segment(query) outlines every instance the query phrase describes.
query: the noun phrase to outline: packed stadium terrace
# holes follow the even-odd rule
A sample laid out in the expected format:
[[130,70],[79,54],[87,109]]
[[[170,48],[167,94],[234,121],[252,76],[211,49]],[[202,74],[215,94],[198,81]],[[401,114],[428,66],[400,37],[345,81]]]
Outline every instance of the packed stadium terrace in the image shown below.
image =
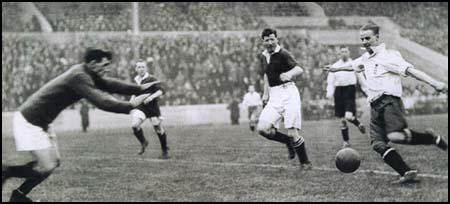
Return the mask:
[[[2,86],[3,109],[13,109],[31,94],[47,81],[66,70],[68,65],[79,62],[80,54],[89,46],[96,46],[116,51],[113,69],[110,74],[115,77],[130,80],[134,74],[131,62],[133,61],[133,50],[137,50],[142,59],[153,58],[156,74],[164,80],[169,91],[163,100],[163,104],[170,105],[228,102],[231,97],[242,97],[248,85],[260,83],[258,54],[262,49],[259,36],[217,38],[210,36],[191,36],[180,38],[150,37],[143,37],[134,42],[127,36],[109,38],[87,37],[79,41],[65,44],[50,44],[43,38],[36,35],[22,37],[11,35],[2,35],[2,65],[3,69]],[[283,46],[290,50],[306,70],[305,79],[300,80],[299,86],[303,92],[313,99],[324,98],[323,87],[315,85],[322,81],[324,76],[320,68],[323,64],[332,62],[335,58],[334,50],[311,41],[307,38],[295,35],[290,35],[281,39]],[[23,80],[14,80],[18,78]]]
[[[29,37],[20,37],[2,36],[2,110],[13,110],[31,94],[47,81],[61,73],[71,64],[77,63],[80,55],[86,47],[95,45],[116,51],[115,68],[110,74],[129,81],[134,74],[131,63],[134,59],[133,51],[136,47],[141,58],[153,57],[157,75],[163,77],[170,92],[161,100],[163,105],[197,104],[210,103],[226,103],[233,97],[241,97],[249,84],[254,83],[260,88],[261,82],[257,73],[259,69],[256,55],[261,49],[257,36],[238,38],[231,37],[225,38],[212,37],[150,38],[143,37],[136,42],[131,42],[129,37],[125,36],[107,39],[89,38],[75,42],[62,44],[50,44],[38,35]],[[290,3],[241,3],[237,4],[219,3],[167,3],[140,3],[141,31],[194,30],[260,30],[264,25],[257,16],[264,15],[284,16],[289,15],[302,15],[298,12],[289,13],[289,9],[278,12],[279,8],[296,7]],[[357,2],[344,4],[320,2],[326,14],[331,16],[342,15],[379,15],[389,16],[403,26],[402,34],[448,55],[448,20],[440,16],[447,16],[448,4],[434,3],[418,3],[396,4],[386,7],[377,2],[367,4]],[[66,3],[64,7],[50,6],[58,3],[34,3],[51,23],[55,31],[124,31],[130,29],[130,3]],[[323,99],[325,86],[323,82],[326,77],[320,68],[323,64],[333,62],[336,58],[333,48],[322,46],[305,37],[290,35],[281,40],[283,46],[290,50],[307,71],[297,83],[304,99]],[[31,32],[40,30],[35,18],[25,22],[19,20],[17,3],[6,2],[2,4],[2,31]],[[319,111],[330,105],[328,103],[304,105],[304,111]],[[414,87],[405,87],[406,95],[414,93]],[[326,115],[333,113],[329,112],[315,115]],[[348,9],[349,5],[356,9]],[[216,18],[220,20],[212,22]]]

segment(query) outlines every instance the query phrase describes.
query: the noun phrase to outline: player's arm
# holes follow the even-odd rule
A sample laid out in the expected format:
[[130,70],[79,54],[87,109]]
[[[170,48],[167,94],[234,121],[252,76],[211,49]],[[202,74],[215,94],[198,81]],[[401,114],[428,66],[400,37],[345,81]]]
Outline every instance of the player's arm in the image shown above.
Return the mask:
[[144,104],[146,104],[163,95],[163,91],[161,90],[160,90],[156,91],[156,92],[152,94],[144,100]]
[[280,79],[283,81],[287,81],[291,80],[297,76],[301,75],[304,71],[301,67],[297,65],[298,66],[296,66],[290,70],[281,74],[280,75]]
[[351,66],[353,65],[350,65],[338,67],[331,65],[326,65],[324,68],[325,71],[335,72],[344,71],[354,71],[353,67]]
[[294,58],[291,53],[287,52],[283,55],[284,59],[284,63],[286,67],[292,68],[290,70],[281,74],[280,75],[280,79],[283,81],[287,81],[291,80],[296,77],[300,75],[304,72],[303,68],[300,67]]
[[409,67],[406,71],[406,75],[413,77],[418,80],[426,83],[433,87],[436,91],[441,92],[447,92],[448,90],[448,85],[435,79],[425,73],[424,72],[413,67]]
[[123,113],[127,114],[133,109],[142,103],[150,94],[144,94],[137,96],[132,102],[124,101],[120,100],[105,92],[97,88],[92,80],[87,76],[80,74],[75,76],[68,82],[73,90],[82,97],[85,98],[99,108],[106,111],[118,113]]
[[269,95],[269,86],[268,79],[266,74],[264,74],[264,84],[263,95],[262,100],[263,104],[267,103],[268,100],[270,96]]
[[327,77],[327,82],[326,93],[326,97],[329,99],[331,99],[333,96],[335,90],[334,81],[334,75],[335,74],[329,73]]
[[158,81],[156,81],[140,85],[137,85],[120,80],[108,77],[105,77],[101,79],[103,86],[103,88],[107,91],[111,93],[115,93],[127,95],[134,94],[140,94],[142,93],[151,87],[155,85],[161,83]]
[[360,85],[363,92],[367,95],[368,91],[368,87],[366,82],[366,78],[364,74],[364,65],[360,64],[354,66],[355,73],[357,80]]

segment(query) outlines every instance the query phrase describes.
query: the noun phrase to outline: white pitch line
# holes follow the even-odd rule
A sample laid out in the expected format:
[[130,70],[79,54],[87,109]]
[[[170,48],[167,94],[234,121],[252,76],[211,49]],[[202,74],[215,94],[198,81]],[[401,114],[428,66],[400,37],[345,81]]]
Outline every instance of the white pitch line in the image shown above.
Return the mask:
[[[246,166],[257,167],[276,168],[289,169],[300,168],[297,166],[280,165],[270,164],[259,164],[249,163],[227,162],[210,162],[198,161],[178,160],[172,159],[166,160],[147,158],[140,158],[133,161],[144,161],[158,163],[168,163],[166,162],[175,163],[198,164],[208,165],[229,166]],[[361,169],[363,170],[358,170],[352,173],[370,173],[382,175],[387,175],[398,176],[398,173],[389,171],[371,170],[367,170]],[[418,174],[418,177],[429,178],[444,179],[448,179],[448,176],[435,174]],[[313,166],[313,170],[328,171],[337,172],[342,173],[335,168],[321,167],[317,167]],[[101,159],[100,157],[84,156],[77,156],[76,159],[84,158]]]

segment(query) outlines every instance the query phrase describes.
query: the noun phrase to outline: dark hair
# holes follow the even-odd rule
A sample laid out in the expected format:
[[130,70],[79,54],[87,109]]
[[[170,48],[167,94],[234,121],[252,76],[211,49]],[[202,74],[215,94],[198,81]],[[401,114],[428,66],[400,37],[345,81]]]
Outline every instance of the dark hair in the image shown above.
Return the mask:
[[360,31],[372,30],[374,34],[375,35],[379,35],[379,33],[380,27],[377,25],[373,23],[369,23],[365,25],[360,28]]
[[83,59],[85,63],[88,63],[92,61],[93,60],[95,60],[95,62],[99,62],[105,57],[109,60],[113,59],[112,58],[112,53],[108,51],[104,51],[100,49],[96,49],[88,48],[87,51],[86,51]]
[[348,46],[346,45],[341,45],[340,44],[339,49],[342,49],[347,48],[348,50]]
[[262,40],[265,36],[268,36],[272,34],[276,35],[274,36],[277,37],[277,31],[275,29],[269,28],[267,28],[263,30],[261,36]]

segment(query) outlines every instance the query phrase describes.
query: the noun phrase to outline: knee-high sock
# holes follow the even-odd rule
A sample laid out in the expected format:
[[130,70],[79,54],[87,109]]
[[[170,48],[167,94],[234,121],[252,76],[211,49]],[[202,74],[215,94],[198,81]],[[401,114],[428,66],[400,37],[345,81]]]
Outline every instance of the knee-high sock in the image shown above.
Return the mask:
[[348,121],[358,127],[360,124],[360,122],[355,116],[353,120],[348,120]]
[[143,132],[142,128],[132,128],[133,130],[133,132],[136,137],[141,144],[143,144],[146,140],[143,134]]
[[163,151],[167,151],[167,137],[165,132],[161,133],[157,133],[161,146],[161,148]]
[[402,176],[404,176],[405,172],[406,172],[412,169],[406,164],[401,156],[392,148],[390,148],[385,152],[383,156],[383,160],[397,172]]
[[301,164],[310,163],[306,150],[304,138],[300,136],[300,138],[297,142],[296,140],[293,145],[296,152],[298,156],[299,160]]
[[343,142],[344,141],[348,142],[349,140],[349,133],[348,128],[346,125],[345,127],[341,127],[341,133],[343,138]]
[[36,161],[33,161],[26,164],[17,166],[8,166],[5,171],[6,178],[7,177],[26,178],[35,178],[42,177],[42,174],[39,172],[33,169],[34,167],[37,163]]
[[407,137],[410,137],[407,139],[408,143],[408,144],[415,145],[421,145],[436,144],[436,138],[432,135],[428,133],[422,133],[415,131],[411,130],[410,129],[408,134],[408,130],[409,129],[405,130]]
[[50,176],[50,173],[46,174],[41,175],[43,176],[33,178],[29,178],[24,181],[24,183],[17,189],[21,192],[25,195],[26,195],[35,187],[41,183],[45,180]]

